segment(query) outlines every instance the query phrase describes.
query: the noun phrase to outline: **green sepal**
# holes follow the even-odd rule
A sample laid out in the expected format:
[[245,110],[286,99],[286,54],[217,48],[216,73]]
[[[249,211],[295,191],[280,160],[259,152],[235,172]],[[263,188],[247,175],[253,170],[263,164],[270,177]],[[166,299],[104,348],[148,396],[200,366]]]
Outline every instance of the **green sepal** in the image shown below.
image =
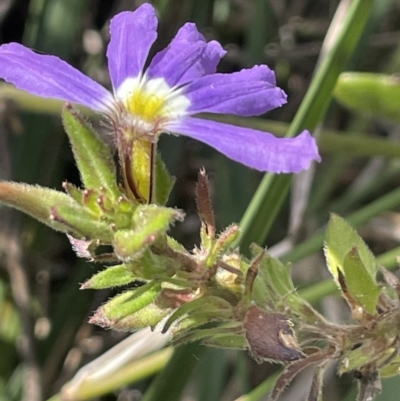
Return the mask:
[[141,278],[145,280],[150,280],[157,276],[161,277],[164,275],[170,276],[170,265],[171,261],[167,258],[163,256],[157,255],[148,250],[145,250],[140,258],[131,262],[126,265],[129,270],[138,278]]
[[400,82],[397,76],[393,76],[381,74],[365,73],[342,73],[337,80],[334,91],[334,95],[337,101],[356,112],[373,117],[385,118],[398,123],[400,122],[399,108],[400,104]]
[[91,278],[81,285],[80,289],[103,289],[115,287],[129,284],[138,279],[132,273],[132,271],[124,264],[108,267],[96,274],[91,277]]
[[81,177],[84,187],[88,189],[99,189],[104,188],[109,196],[115,199],[120,195],[120,191],[117,182],[115,165],[111,151],[108,145],[100,139],[96,133],[89,124],[72,105],[68,104],[63,109],[62,115],[64,127],[69,137],[74,155]]
[[66,229],[65,232],[72,233],[74,237],[79,239],[83,238],[90,239],[95,239],[105,243],[110,244],[113,237],[113,233],[110,226],[107,222],[103,221],[97,216],[91,213],[84,208],[74,205],[72,206],[64,204],[57,204],[51,208],[51,212],[50,217],[53,221],[63,225]]
[[189,331],[195,331],[201,328],[204,324],[208,324],[214,322],[225,322],[230,321],[233,319],[231,311],[227,310],[223,310],[219,311],[211,308],[205,308],[203,309],[197,309],[192,311],[174,324],[170,329],[173,334],[174,338],[178,338],[182,334]]
[[247,345],[246,339],[243,334],[232,334],[220,333],[220,328],[204,329],[195,331],[188,336],[186,338],[184,341],[180,340],[180,342],[188,342],[201,341],[202,344],[209,346],[221,348],[232,349],[238,349],[245,350]]
[[372,279],[361,259],[357,248],[355,246],[345,257],[343,261],[343,271],[347,290],[354,300],[356,300],[369,314],[374,315],[376,314],[376,308],[381,291],[381,289],[377,284],[374,279]]
[[121,196],[117,200],[113,205],[113,211],[109,213],[109,220],[114,224],[115,230],[121,229],[125,229],[131,227],[132,217],[134,211],[137,206],[137,204]]
[[84,198],[82,189],[79,188],[72,184],[68,182],[63,182],[62,186],[66,193],[79,204],[82,205],[83,205],[83,200]]
[[119,230],[114,233],[114,248],[115,252],[120,259],[127,262],[131,261],[138,257],[146,250],[148,246],[154,243],[160,236],[165,234],[170,225],[175,221],[183,219],[183,213],[176,209],[161,207],[154,205],[139,205],[133,215],[133,229]]
[[240,233],[240,228],[235,224],[233,224],[228,227],[220,234],[215,242],[213,247],[207,260],[207,266],[211,267],[216,263],[217,259],[238,237]]
[[284,298],[296,291],[290,275],[291,271],[291,265],[285,265],[278,260],[272,257],[267,253],[266,253],[260,265],[259,272],[258,274],[264,275],[264,280],[267,280],[269,287],[273,289],[274,293]]
[[171,192],[176,180],[176,178],[170,175],[166,167],[159,154],[157,154],[155,161],[155,178],[154,199],[155,203],[159,205],[164,206],[167,202],[169,198]]
[[175,239],[169,236],[166,236],[167,241],[167,245],[172,249],[176,251],[184,254],[189,255],[189,254],[185,247],[181,244]]
[[146,280],[152,280],[155,276],[170,275],[170,265],[171,261],[167,258],[163,256],[157,255],[146,249],[140,259],[127,264],[127,268],[131,270],[136,276],[142,278]]
[[[199,328],[188,331],[183,331],[174,335],[173,340],[174,344],[181,344],[196,341],[200,341],[205,344],[218,346],[216,343],[221,340],[229,338],[233,340],[233,344],[226,341],[223,347],[245,349],[247,344],[241,324],[238,322],[221,323],[214,327]],[[203,321],[203,324],[208,322],[206,316],[202,316],[198,315],[198,321]],[[190,324],[186,324],[187,329],[192,326]],[[192,321],[189,316],[185,321]]]
[[132,289],[116,296],[100,307],[95,313],[90,320],[91,323],[94,323],[103,327],[114,327],[121,320],[137,312],[154,301],[161,290],[161,286],[160,282],[152,281],[136,289]]
[[99,189],[80,189],[67,182],[63,182],[63,189],[80,205],[89,212],[97,216],[98,219],[106,220],[113,224],[114,230],[127,228],[131,226],[133,212],[137,206],[137,203],[127,199],[123,194],[116,199],[110,199],[103,187]]
[[[290,276],[290,265],[283,265],[279,260],[272,258],[269,254],[262,250],[265,254],[260,264],[256,279],[255,279],[252,296],[252,300],[259,306],[274,303],[279,300],[288,299],[286,298],[296,291]],[[255,250],[255,246],[253,244],[253,251]]]
[[198,333],[204,329],[198,329],[202,326],[210,323],[210,319],[208,314],[196,314],[196,316],[189,315],[185,318],[180,321],[178,326],[173,325],[170,330],[172,334],[172,340],[175,345],[191,342],[197,340],[195,339],[192,340],[193,335]]
[[327,228],[325,244],[324,250],[329,270],[338,284],[338,268],[343,272],[343,263],[344,259],[353,248],[356,247],[360,258],[366,270],[374,282],[377,271],[377,264],[374,256],[365,243],[355,230],[342,218],[335,214],[332,214]]
[[264,256],[261,261],[253,287],[251,297],[252,303],[262,307],[268,306],[274,310],[286,313],[288,306],[293,314],[300,316],[303,320],[309,324],[313,324],[321,319],[320,315],[315,311],[307,301],[300,297],[295,288],[291,278],[291,268],[290,264],[285,265],[278,260],[272,257],[262,248],[252,243],[251,252],[256,255],[260,252],[264,252]]
[[[193,300],[182,305],[170,316],[164,326],[163,330],[164,332],[168,331],[172,324],[175,324],[174,331],[179,331],[179,323],[176,322],[184,316],[189,315],[195,322],[195,316],[196,312],[201,312],[202,315],[208,315],[210,319],[215,317],[217,315],[226,316],[226,312],[233,316],[233,310],[230,304],[226,301],[221,298],[213,296],[203,296],[203,297]],[[203,324],[202,320],[199,325]],[[193,323],[194,327],[195,325],[194,321]]]
[[136,280],[150,280],[156,276],[161,278],[166,275],[165,279],[169,279],[170,271],[170,260],[162,256],[156,255],[146,249],[140,259],[131,262],[106,268],[93,276],[82,285],[80,289],[101,289],[114,287],[128,284]]

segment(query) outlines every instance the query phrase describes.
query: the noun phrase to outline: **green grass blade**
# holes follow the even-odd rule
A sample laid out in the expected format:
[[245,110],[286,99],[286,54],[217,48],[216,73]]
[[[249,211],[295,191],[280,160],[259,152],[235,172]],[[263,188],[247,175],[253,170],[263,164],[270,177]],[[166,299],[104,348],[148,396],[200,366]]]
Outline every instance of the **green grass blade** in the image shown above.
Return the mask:
[[195,343],[178,347],[175,351],[171,359],[167,365],[151,384],[141,400],[142,401],[176,401],[180,399],[180,395],[200,357],[204,357],[204,354],[208,351],[205,347]]
[[[313,130],[323,118],[331,100],[331,94],[338,76],[345,67],[352,55],[363,32],[373,7],[373,0],[355,0],[351,4],[341,29],[331,50],[317,71],[308,91],[287,133],[287,137],[292,137],[305,128]],[[288,175],[275,176],[271,174],[266,174],[246,212],[242,219],[241,224],[242,233],[240,239],[240,244],[243,250],[247,249],[251,242],[263,242],[268,234],[289,190],[292,176]]]

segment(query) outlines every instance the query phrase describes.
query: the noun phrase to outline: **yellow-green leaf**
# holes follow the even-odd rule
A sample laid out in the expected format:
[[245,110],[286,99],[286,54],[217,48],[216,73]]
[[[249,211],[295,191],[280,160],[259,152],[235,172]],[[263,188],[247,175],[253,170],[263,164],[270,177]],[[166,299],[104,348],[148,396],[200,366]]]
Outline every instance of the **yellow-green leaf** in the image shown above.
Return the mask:
[[352,297],[355,300],[370,314],[372,315],[376,314],[376,307],[381,290],[375,281],[367,271],[366,267],[361,259],[357,248],[355,246],[345,257],[343,261],[343,272],[348,292]]
[[338,274],[337,270],[339,269],[343,272],[343,263],[344,259],[353,248],[356,247],[361,260],[372,280],[375,281],[375,278],[377,270],[377,264],[374,256],[365,243],[355,230],[342,218],[338,215],[332,214],[327,228],[326,235],[325,246],[324,250],[329,270],[337,282]]

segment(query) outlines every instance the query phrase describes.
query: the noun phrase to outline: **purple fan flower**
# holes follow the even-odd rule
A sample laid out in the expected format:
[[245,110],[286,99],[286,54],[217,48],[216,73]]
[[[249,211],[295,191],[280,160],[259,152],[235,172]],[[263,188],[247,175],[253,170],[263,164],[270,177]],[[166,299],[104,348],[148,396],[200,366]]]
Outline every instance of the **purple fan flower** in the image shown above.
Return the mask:
[[110,27],[111,39],[107,52],[110,75],[113,87],[113,94],[91,79],[55,56],[40,55],[17,43],[6,44],[0,47],[0,77],[21,89],[42,97],[55,98],[83,105],[107,116],[124,136],[127,142],[139,138],[155,142],[160,134],[167,132],[184,135],[206,143],[232,159],[259,170],[280,173],[295,173],[309,168],[311,161],[320,159],[315,141],[307,130],[295,138],[276,138],[271,134],[255,130],[192,117],[198,113],[225,113],[243,116],[260,115],[285,103],[286,95],[276,84],[274,72],[264,65],[257,66],[230,74],[215,73],[217,65],[226,52],[217,41],[206,42],[193,23],[185,23],[167,48],[155,55],[146,71],[144,67],[150,48],[156,39],[157,20],[154,8],[149,4],[144,4],[134,12],[122,12],[112,19]]

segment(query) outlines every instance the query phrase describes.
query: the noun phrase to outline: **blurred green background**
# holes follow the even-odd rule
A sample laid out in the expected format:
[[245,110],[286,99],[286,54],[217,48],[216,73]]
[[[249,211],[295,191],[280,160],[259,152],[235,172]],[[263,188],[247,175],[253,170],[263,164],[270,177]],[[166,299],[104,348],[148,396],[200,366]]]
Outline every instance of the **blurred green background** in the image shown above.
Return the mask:
[[[323,228],[333,210],[355,224],[383,265],[396,268],[400,242],[400,167],[399,120],[400,92],[396,76],[400,71],[400,0],[340,1],[336,0],[153,0],[160,16],[159,37],[152,54],[166,46],[181,25],[193,20],[206,38],[219,40],[228,52],[219,67],[219,72],[232,72],[264,62],[275,70],[278,84],[288,93],[288,104],[259,119],[238,119],[224,116],[224,121],[265,129],[278,135],[293,135],[308,127],[318,136],[323,160],[315,169],[291,179],[287,176],[265,176],[233,162],[204,145],[189,139],[165,136],[161,140],[160,149],[169,171],[178,178],[169,204],[186,210],[186,220],[173,229],[173,235],[190,249],[197,243],[199,226],[194,199],[194,190],[198,169],[205,165],[210,177],[219,229],[233,222],[242,222],[243,232],[240,242],[244,254],[252,241],[268,246],[273,254],[294,263],[294,280],[307,298],[316,304],[326,317],[337,322],[349,323],[350,316],[342,301],[332,295],[334,289],[323,260]],[[9,209],[0,208],[0,401],[48,399],[73,377],[78,369],[123,339],[128,333],[105,331],[87,323],[89,315],[112,294],[108,292],[80,291],[78,286],[99,267],[77,260],[66,238]],[[108,22],[113,15],[124,10],[133,10],[143,2],[131,0],[1,0],[0,5],[0,43],[20,42],[40,52],[57,55],[110,88],[105,52],[108,41]],[[257,365],[243,352],[228,352],[192,345],[179,348],[156,381],[151,371],[144,379],[115,388],[96,398],[103,400],[139,400],[143,393],[145,400],[234,400],[247,393],[241,400],[265,399],[278,367],[269,364]],[[60,189],[63,179],[79,185],[79,177],[60,121],[58,104],[26,98],[2,85],[0,89],[0,178]],[[354,400],[355,380],[351,377],[336,378],[334,365],[326,379],[324,401]],[[341,76],[333,92],[337,77],[343,70],[393,75],[394,79],[385,85],[353,76]],[[281,399],[295,401],[304,399],[309,383],[305,374]],[[396,378],[385,383],[381,400],[395,400],[400,390],[400,380]],[[99,125],[103,138],[112,145],[111,135]],[[351,2],[356,12],[350,13]]]

